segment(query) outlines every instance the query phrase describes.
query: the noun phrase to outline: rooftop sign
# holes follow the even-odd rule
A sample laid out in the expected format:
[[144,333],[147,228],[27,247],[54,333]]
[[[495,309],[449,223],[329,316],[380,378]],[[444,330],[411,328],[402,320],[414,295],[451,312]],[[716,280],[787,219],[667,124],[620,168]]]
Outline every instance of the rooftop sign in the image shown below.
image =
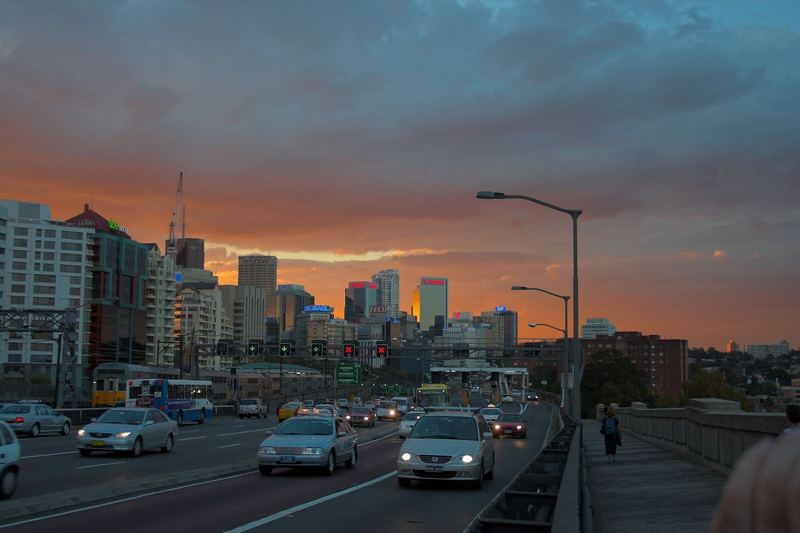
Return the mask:
[[422,282],[423,285],[445,285],[446,280],[444,279],[423,279]]
[[326,305],[309,305],[304,307],[304,312],[308,313],[313,312],[323,312],[327,313],[331,312],[330,306]]
[[349,284],[349,288],[356,289],[362,289],[366,288],[377,289],[377,284],[373,282],[350,282]]
[[496,312],[505,312],[507,308],[505,307],[507,306],[496,306],[495,309]]

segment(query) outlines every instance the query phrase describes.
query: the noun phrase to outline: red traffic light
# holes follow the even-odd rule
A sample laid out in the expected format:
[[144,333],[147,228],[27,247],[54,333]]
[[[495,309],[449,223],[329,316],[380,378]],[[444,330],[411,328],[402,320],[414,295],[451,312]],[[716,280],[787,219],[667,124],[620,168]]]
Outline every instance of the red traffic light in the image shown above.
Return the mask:
[[354,356],[355,354],[355,345],[353,344],[344,344],[344,355],[347,356]]
[[376,352],[378,356],[387,356],[388,354],[388,345],[386,344],[377,344],[376,347]]

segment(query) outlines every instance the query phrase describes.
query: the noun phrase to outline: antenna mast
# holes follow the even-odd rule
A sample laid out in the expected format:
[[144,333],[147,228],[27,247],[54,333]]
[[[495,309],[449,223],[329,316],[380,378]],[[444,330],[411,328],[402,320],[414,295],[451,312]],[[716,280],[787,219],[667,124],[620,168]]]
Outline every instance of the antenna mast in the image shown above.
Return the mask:
[[[169,236],[167,244],[167,255],[175,261],[177,254],[177,245],[176,234],[177,218],[182,210],[183,175],[181,171],[179,178],[176,194],[176,202],[175,209],[172,214],[172,218],[169,227]],[[183,225],[185,233],[185,220]]]

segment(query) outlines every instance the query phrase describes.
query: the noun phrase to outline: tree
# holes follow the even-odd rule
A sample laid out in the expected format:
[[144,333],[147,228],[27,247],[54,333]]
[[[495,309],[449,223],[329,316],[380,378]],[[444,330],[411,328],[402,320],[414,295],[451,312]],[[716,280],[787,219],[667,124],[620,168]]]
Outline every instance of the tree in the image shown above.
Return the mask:
[[777,380],[781,386],[789,386],[791,382],[791,377],[789,373],[785,370],[781,368],[774,368],[769,371],[767,375],[767,379],[773,381]]
[[693,398],[716,398],[740,402],[743,408],[748,407],[749,405],[745,396],[742,392],[730,386],[722,375],[717,372],[701,372],[690,381],[684,384],[682,388],[682,404],[687,405],[689,400]]
[[648,378],[645,372],[637,368],[631,360],[625,357],[618,351],[601,351],[592,355],[585,366],[581,389],[582,399],[582,416],[591,417],[597,403],[610,404],[629,405],[634,401],[644,401],[648,395]]

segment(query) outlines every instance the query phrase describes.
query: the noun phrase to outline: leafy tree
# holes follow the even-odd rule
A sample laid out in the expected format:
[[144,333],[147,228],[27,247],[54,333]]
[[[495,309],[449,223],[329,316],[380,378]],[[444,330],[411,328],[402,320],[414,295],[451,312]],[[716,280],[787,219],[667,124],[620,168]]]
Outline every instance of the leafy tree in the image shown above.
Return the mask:
[[682,396],[681,401],[683,405],[688,404],[689,399],[696,398],[716,398],[740,402],[743,408],[750,406],[744,394],[744,393],[728,384],[725,378],[719,372],[701,372],[690,381],[684,384],[682,388]]
[[[547,392],[554,394],[560,394],[561,390],[561,384],[556,365],[553,364],[549,365],[543,365],[534,367],[530,373],[530,380],[531,388],[539,390],[543,388],[546,393]],[[541,381],[547,381],[546,385],[542,388]]]
[[782,386],[789,386],[791,382],[791,377],[787,371],[781,368],[772,368],[767,374],[767,379],[768,379],[774,382],[777,379],[781,387]]
[[627,405],[634,401],[645,401],[648,395],[648,378],[645,372],[637,368],[631,360],[625,357],[618,351],[600,351],[591,356],[587,362],[584,371],[581,388],[582,402],[582,416],[591,416],[597,403]]

